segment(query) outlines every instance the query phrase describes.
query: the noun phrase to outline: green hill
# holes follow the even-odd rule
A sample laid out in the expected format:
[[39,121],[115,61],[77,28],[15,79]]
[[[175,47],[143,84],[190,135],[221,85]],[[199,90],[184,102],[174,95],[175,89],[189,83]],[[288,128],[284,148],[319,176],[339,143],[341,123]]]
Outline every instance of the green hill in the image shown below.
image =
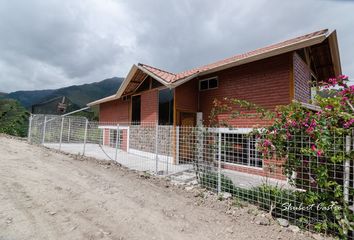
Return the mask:
[[10,93],[4,96],[4,97],[18,100],[25,108],[29,109],[32,105],[48,101],[61,96],[65,96],[69,98],[78,106],[83,107],[89,102],[111,95],[115,93],[123,80],[123,78],[113,77],[102,81],[89,84],[75,85],[58,89],[43,90],[27,91],[18,91]]
[[29,109],[33,104],[42,101],[40,100],[50,95],[55,90],[35,90],[33,91],[18,91],[10,93],[4,96],[4,97],[14,99],[19,101],[25,108]]
[[0,132],[8,134],[17,136],[21,136],[23,137],[27,135],[28,121],[29,112],[23,107],[21,105],[19,102],[13,99],[0,99]]

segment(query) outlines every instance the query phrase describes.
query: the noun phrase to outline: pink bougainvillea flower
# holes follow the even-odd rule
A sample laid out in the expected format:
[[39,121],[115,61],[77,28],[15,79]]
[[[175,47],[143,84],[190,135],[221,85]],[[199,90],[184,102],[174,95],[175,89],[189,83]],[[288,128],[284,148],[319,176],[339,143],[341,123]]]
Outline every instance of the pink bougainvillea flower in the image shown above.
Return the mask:
[[306,133],[310,133],[309,134],[313,132],[314,130],[314,128],[312,127],[310,127],[306,129]]
[[311,147],[312,150],[315,151],[317,150],[316,146],[313,144]]
[[344,128],[348,128],[352,126],[354,123],[354,119],[350,119],[349,121],[345,122],[343,126]]
[[346,75],[340,75],[339,78],[343,80],[347,80],[349,77]]
[[324,107],[327,109],[331,109],[335,108],[331,105],[328,105]]
[[318,155],[316,156],[320,156],[318,157],[322,156],[322,151],[321,150],[317,150],[316,154]]

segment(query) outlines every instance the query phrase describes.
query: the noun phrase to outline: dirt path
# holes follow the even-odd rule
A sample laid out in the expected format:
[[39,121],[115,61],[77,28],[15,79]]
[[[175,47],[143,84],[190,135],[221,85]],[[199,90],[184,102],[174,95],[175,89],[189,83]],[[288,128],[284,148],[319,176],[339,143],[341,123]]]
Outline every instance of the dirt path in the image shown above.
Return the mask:
[[248,214],[245,208],[238,209],[231,215],[225,213],[226,203],[206,199],[193,193],[169,185],[163,180],[151,178],[147,179],[143,178],[136,173],[111,165],[104,165],[92,160],[81,161],[68,156],[39,147],[30,145],[22,141],[0,135],[0,239],[134,239],[310,239],[306,234],[289,232],[274,223],[269,226],[263,226],[253,223],[254,216]]

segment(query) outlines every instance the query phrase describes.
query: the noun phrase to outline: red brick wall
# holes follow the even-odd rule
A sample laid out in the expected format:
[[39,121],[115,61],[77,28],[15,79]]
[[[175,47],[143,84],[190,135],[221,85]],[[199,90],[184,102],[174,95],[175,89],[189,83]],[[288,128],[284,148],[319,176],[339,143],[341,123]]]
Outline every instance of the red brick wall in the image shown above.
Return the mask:
[[198,108],[198,82],[196,81],[190,81],[186,83],[181,85],[176,88],[175,89],[175,93],[176,109],[182,111],[188,111],[197,112]]
[[129,115],[130,101],[124,101],[124,102],[120,99],[104,103],[101,103],[99,108],[99,121],[105,123],[103,122],[125,123],[129,122]]
[[158,119],[158,91],[159,90],[155,89],[154,90],[143,92],[141,95],[141,122],[150,123],[155,123]]
[[[289,53],[247,64],[224,70],[191,81],[197,86],[200,79],[216,76],[218,77],[218,88],[201,92],[197,92],[199,95],[199,111],[203,112],[204,124],[208,125],[208,119],[212,106],[213,100],[217,99],[221,100],[226,97],[231,98],[235,98],[249,101],[268,109],[273,109],[279,105],[285,105],[290,103],[290,80],[292,55]],[[235,127],[252,127],[258,125],[268,125],[271,121],[265,121],[258,118],[238,118],[228,122]],[[178,106],[188,106],[185,102],[181,103],[178,101],[188,101],[188,99],[193,99],[189,106],[195,106],[194,100],[198,95],[193,95],[192,90],[189,91],[187,86],[176,88],[182,91],[177,90],[176,95]],[[230,115],[220,115],[220,119],[228,119]]]
[[110,129],[103,129],[104,133],[103,131],[103,145],[109,146],[110,144]]
[[295,100],[302,102],[308,103],[311,98],[311,89],[310,87],[311,73],[307,65],[301,58],[298,54],[295,53],[293,57],[294,75],[295,96]]

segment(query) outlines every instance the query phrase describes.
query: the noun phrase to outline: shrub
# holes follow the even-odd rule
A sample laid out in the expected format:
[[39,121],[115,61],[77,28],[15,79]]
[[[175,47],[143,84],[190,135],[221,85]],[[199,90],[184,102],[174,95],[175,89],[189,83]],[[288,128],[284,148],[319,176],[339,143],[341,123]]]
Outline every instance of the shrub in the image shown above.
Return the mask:
[[[348,86],[348,76],[342,75],[336,78],[331,78],[317,90],[327,90],[329,97],[316,96],[315,103],[319,106],[318,110],[306,108],[301,103],[293,103],[289,105],[279,107],[274,111],[270,111],[243,100],[233,99],[223,99],[223,101],[214,100],[214,108],[211,115],[211,122],[218,126],[228,126],[227,120],[217,121],[219,114],[228,113],[231,118],[248,115],[240,110],[254,110],[250,117],[256,116],[273,121],[272,125],[253,132],[259,139],[258,149],[263,153],[263,158],[270,158],[285,159],[284,174],[288,176],[291,184],[295,187],[303,189],[302,193],[293,193],[296,202],[302,203],[308,206],[314,205],[322,207],[317,211],[295,212],[296,221],[316,231],[328,231],[339,234],[341,238],[346,238],[349,231],[353,231],[354,221],[353,213],[349,208],[349,203],[344,198],[344,161],[350,161],[349,166],[354,166],[354,150],[347,152],[345,136],[352,136],[354,128],[354,86]],[[280,194],[278,190],[265,188],[257,191],[274,195]],[[348,196],[353,196],[353,189],[351,188]],[[272,197],[268,197],[272,202],[277,200]]]

